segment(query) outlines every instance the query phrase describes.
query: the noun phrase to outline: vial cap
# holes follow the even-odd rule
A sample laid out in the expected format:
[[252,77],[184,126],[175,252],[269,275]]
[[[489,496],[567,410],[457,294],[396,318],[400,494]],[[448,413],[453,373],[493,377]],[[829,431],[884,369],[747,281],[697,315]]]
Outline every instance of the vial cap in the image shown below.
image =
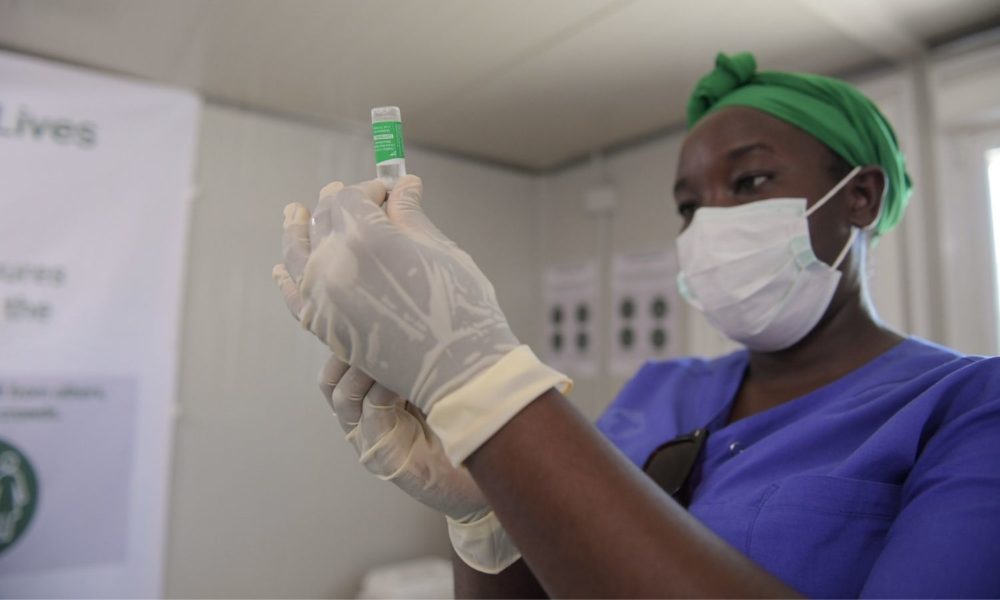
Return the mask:
[[371,112],[372,122],[393,121],[401,121],[401,113],[399,107],[395,106],[386,106],[382,107],[377,107],[372,109]]

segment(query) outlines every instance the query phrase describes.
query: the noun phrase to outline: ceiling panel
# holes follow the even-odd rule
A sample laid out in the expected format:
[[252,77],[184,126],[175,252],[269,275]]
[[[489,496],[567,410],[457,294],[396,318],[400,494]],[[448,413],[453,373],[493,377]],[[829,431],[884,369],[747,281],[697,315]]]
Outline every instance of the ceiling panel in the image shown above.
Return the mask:
[[99,0],[91,2],[0,0],[0,43],[6,46],[41,53],[49,56],[192,87],[196,83],[177,72],[176,66],[184,48],[188,46],[189,32],[196,31],[207,10],[206,3],[189,0],[178,0],[174,2],[129,2],[125,0]]
[[996,0],[955,1],[949,0],[880,0],[886,10],[896,16],[900,25],[917,37],[924,40],[950,37],[956,33],[965,30],[972,30],[991,25],[996,25],[1000,19],[1000,3]]
[[929,40],[1000,19],[998,0],[691,0],[99,0],[0,0],[0,46],[194,88],[216,101],[310,119],[344,129],[364,131],[370,106],[396,103],[403,108],[408,142],[540,171],[602,148],[682,121],[687,94],[718,51],[754,50],[762,67],[836,73],[881,61],[905,59]]
[[[725,0],[701,0],[699,10],[678,14],[673,3],[650,0],[633,4],[570,39],[535,56],[519,68],[424,113],[406,127],[418,137],[438,146],[465,149],[476,145],[475,153],[545,169],[573,157],[678,122],[683,118],[687,96],[698,78],[711,68],[716,52],[754,49],[763,68],[830,71],[879,59],[873,52],[857,45],[800,5],[783,0],[758,0],[736,4]],[[759,31],[778,27],[787,33],[767,39]],[[703,31],[711,35],[691,36],[689,31]],[[491,141],[488,148],[479,143],[479,138]]]
[[229,0],[215,3],[205,37],[207,41],[205,85],[215,96],[231,99],[249,98],[256,104],[281,110],[292,98],[299,112],[322,119],[335,115],[347,118],[366,118],[371,105],[400,104],[408,114],[481,83],[492,72],[500,71],[511,60],[549,42],[564,30],[614,5],[603,0],[585,0],[570,4],[524,0],[497,2],[456,2],[452,0],[397,1],[306,1],[280,2],[257,0],[250,2]]

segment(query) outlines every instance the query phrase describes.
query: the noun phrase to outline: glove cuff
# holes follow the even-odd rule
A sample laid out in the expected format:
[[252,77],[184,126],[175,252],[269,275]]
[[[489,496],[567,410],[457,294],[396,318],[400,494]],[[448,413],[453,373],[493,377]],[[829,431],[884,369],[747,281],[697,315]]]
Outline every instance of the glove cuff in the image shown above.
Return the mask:
[[496,574],[505,569],[522,556],[503,528],[493,511],[489,511],[485,516],[469,523],[463,523],[446,516],[449,537],[457,555],[470,567],[483,573]]
[[435,403],[427,416],[427,422],[440,439],[446,454],[453,465],[458,466],[527,405],[554,386],[562,393],[569,393],[573,382],[565,375],[542,363],[526,344],[513,349],[495,364],[466,384]]

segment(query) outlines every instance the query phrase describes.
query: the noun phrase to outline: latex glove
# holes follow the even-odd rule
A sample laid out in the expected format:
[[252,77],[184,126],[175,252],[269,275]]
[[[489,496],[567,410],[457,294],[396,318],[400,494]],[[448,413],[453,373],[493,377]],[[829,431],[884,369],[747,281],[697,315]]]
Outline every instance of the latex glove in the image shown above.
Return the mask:
[[394,484],[410,496],[445,515],[450,539],[458,556],[473,569],[488,573],[498,573],[520,558],[520,553],[508,536],[466,468],[452,466],[444,453],[439,440],[429,428],[420,412],[411,404],[379,384],[359,370],[331,357],[321,374],[320,385],[361,462],[372,474]]
[[[527,346],[518,343],[497,303],[494,288],[468,255],[433,225],[421,209],[422,181],[410,174],[399,179],[383,212],[379,206],[386,189],[376,180],[341,189],[328,188],[318,205],[311,235],[312,245],[301,280],[295,279],[302,302],[299,321],[332,349],[335,355],[411,401],[423,411],[453,464],[458,465],[525,406],[553,386],[567,391],[571,383],[566,376],[542,364]],[[302,205],[289,205],[293,214],[309,214]]]
[[[365,468],[383,480],[390,481],[410,496],[445,515],[450,539],[457,555],[472,568],[488,573],[499,573],[521,556],[466,469],[452,466],[442,449],[439,440],[429,428],[420,412],[402,398],[375,382],[361,371],[331,357],[320,373],[320,387]],[[286,211],[283,251],[286,263],[299,274],[308,254],[310,242],[308,211],[297,213],[293,209]],[[290,311],[297,317],[303,307],[296,283],[285,264],[278,264],[272,273]]]

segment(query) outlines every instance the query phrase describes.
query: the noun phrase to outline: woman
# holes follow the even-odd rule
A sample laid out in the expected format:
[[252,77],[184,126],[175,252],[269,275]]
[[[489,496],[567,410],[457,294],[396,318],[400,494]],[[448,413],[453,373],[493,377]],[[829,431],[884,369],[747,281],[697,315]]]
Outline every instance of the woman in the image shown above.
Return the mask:
[[693,95],[673,193],[686,226],[678,240],[681,292],[713,325],[748,349],[714,360],[679,360],[645,365],[593,428],[563,398],[569,380],[540,363],[509,331],[490,284],[467,256],[435,228],[420,210],[421,182],[403,178],[380,210],[384,191],[377,182],[324,190],[310,231],[308,210],[296,204],[286,209],[285,264],[274,271],[291,310],[304,325],[332,348],[335,355],[324,374],[324,389],[367,468],[447,515],[456,554],[456,591],[459,596],[837,596],[996,596],[1000,591],[995,540],[1000,539],[1000,373],[996,359],[969,357],[893,331],[878,322],[866,288],[865,259],[868,243],[899,222],[909,193],[909,180],[891,128],[870,101],[843,82],[809,75],[756,72],[752,55],[721,56]]

